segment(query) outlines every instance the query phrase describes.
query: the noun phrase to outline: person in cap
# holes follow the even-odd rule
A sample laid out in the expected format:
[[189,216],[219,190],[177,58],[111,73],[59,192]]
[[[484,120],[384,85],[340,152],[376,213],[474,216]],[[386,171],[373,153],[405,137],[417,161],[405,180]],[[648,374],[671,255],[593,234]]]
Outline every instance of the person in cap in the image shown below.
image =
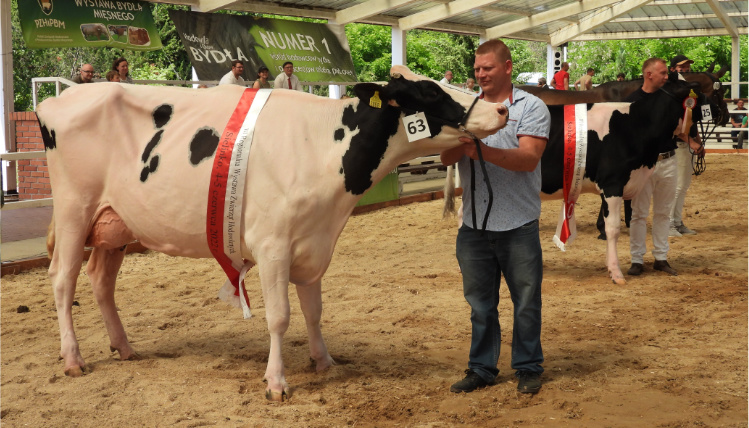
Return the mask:
[[[670,217],[671,223],[669,231],[669,236],[674,237],[681,237],[685,235],[694,235],[698,233],[684,225],[682,215],[687,191],[691,183],[694,163],[692,153],[690,152],[688,143],[678,140],[676,141],[677,175],[677,182],[673,208]],[[685,80],[680,73],[691,72],[691,65],[695,62],[684,55],[675,55],[670,63],[670,71],[679,73],[679,79]],[[701,141],[698,134],[696,140]]]

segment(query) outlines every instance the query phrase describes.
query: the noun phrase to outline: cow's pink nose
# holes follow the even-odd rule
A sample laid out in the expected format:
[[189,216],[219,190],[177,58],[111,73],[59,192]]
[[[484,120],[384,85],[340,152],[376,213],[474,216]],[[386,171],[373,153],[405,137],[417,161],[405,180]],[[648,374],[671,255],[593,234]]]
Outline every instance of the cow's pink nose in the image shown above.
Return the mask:
[[508,114],[508,110],[506,106],[503,104],[499,103],[498,105],[497,103],[497,111],[499,115],[504,116]]

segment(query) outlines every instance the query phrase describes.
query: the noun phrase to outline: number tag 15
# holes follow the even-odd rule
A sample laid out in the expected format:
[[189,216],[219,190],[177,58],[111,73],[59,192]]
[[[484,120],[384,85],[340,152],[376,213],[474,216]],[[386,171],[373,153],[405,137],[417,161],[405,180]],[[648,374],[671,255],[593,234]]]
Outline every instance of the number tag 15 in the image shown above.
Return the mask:
[[403,120],[404,127],[406,131],[409,143],[421,139],[432,136],[425,116],[423,112],[419,112],[409,116],[404,117]]

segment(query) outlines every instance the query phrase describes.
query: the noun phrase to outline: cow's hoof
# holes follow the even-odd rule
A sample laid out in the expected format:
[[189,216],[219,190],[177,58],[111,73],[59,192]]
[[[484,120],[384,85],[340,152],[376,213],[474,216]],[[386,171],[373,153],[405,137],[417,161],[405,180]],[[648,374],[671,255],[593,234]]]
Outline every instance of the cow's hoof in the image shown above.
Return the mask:
[[120,350],[114,347],[110,346],[110,351],[113,352],[117,351],[120,355],[120,361],[136,361],[146,359],[141,356],[136,352],[131,349],[127,351]]
[[288,395],[286,390],[278,391],[272,391],[269,389],[265,390],[266,399],[270,401],[281,402],[282,402],[288,399]]
[[623,278],[612,278],[612,282],[617,285],[626,285],[626,280]]
[[90,369],[86,366],[85,365],[83,366],[77,366],[69,368],[64,371],[65,375],[71,377],[81,377],[86,374],[90,373]]

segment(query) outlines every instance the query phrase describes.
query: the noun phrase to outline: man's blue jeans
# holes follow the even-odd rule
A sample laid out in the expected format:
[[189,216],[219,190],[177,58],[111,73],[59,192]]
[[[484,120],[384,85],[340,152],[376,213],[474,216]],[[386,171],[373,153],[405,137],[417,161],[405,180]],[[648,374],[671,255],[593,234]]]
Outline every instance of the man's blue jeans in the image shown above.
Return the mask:
[[487,381],[492,383],[499,372],[497,365],[500,353],[501,335],[498,313],[500,278],[504,275],[514,307],[514,317],[511,367],[517,371],[542,372],[543,353],[540,341],[541,325],[541,313],[542,253],[539,236],[538,220],[534,220],[518,228],[505,232],[480,231],[463,225],[457,234],[456,253],[463,277],[464,296],[471,307],[472,339],[469,357],[469,367]]

